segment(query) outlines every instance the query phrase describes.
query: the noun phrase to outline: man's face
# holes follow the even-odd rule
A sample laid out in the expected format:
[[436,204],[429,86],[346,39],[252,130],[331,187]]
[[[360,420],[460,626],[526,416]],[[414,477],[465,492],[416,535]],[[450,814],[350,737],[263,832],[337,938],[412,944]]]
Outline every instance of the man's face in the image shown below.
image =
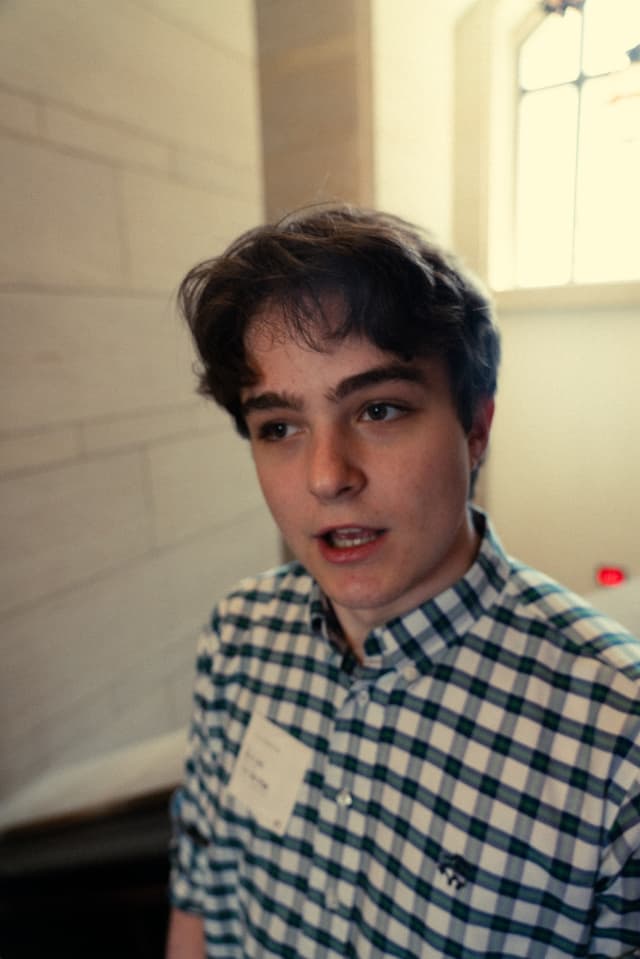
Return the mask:
[[462,577],[473,561],[478,543],[467,509],[470,472],[486,448],[493,407],[489,400],[480,408],[469,436],[464,433],[453,405],[445,363],[438,359],[421,359],[405,363],[364,339],[352,337],[318,352],[292,339],[284,330],[280,309],[274,307],[261,314],[248,331],[247,348],[260,379],[242,394],[256,469],[265,499],[288,545],[328,596],[347,637],[357,652],[370,629],[412,609]]

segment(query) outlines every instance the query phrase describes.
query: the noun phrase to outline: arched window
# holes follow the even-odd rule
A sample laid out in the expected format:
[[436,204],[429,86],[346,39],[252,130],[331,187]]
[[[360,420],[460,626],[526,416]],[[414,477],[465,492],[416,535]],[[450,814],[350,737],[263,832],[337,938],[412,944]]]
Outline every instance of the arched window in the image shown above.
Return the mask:
[[569,4],[560,0],[546,8],[558,7],[558,12],[549,12],[520,45],[518,56],[519,85],[515,190],[515,277],[517,286],[547,286],[570,283],[640,280],[640,0],[589,0]]

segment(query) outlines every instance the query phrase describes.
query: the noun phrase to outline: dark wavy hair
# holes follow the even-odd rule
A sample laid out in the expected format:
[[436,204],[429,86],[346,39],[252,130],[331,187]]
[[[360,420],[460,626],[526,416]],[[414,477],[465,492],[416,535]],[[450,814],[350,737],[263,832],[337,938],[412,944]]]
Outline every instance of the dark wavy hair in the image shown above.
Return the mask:
[[[265,306],[278,306],[283,313],[289,334],[317,350],[325,349],[327,340],[335,342],[352,335],[363,336],[379,348],[407,361],[417,357],[441,356],[447,364],[456,412],[465,432],[470,431],[478,401],[495,394],[500,348],[490,300],[480,284],[462,266],[460,262],[417,227],[393,215],[348,206],[307,208],[274,223],[249,230],[232,243],[225,252],[192,268],[179,287],[178,302],[192,333],[200,359],[199,392],[212,398],[230,413],[241,436],[249,435],[242,411],[241,391],[257,381],[245,344],[248,327]],[[344,307],[339,325],[330,325],[321,307],[328,296],[338,295]]]

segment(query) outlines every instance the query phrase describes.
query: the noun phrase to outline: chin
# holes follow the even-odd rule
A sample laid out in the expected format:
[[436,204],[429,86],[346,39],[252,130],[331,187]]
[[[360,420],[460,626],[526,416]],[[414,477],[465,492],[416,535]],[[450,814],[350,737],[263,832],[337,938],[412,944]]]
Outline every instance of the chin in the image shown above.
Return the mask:
[[364,613],[373,612],[377,609],[383,609],[399,600],[399,596],[394,592],[388,592],[376,586],[367,586],[344,588],[332,588],[332,584],[328,583],[325,585],[319,580],[322,590],[334,604],[355,612],[360,611]]

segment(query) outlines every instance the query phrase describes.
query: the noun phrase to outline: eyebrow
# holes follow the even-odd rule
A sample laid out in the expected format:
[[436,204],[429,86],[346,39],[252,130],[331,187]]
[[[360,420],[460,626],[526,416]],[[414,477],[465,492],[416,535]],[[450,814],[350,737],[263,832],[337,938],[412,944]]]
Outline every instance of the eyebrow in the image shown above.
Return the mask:
[[420,368],[399,362],[395,362],[367,370],[349,377],[340,382],[335,388],[329,391],[328,398],[334,401],[339,401],[360,390],[376,385],[395,381],[425,384],[426,378],[424,371]]
[[[427,382],[423,369],[399,362],[395,362],[366,370],[348,377],[341,381],[327,393],[327,398],[333,402],[338,402],[359,391],[372,386],[396,381],[414,383],[423,385]],[[287,392],[268,391],[249,398],[242,404],[242,411],[245,416],[254,411],[266,411],[284,409],[300,412],[304,406],[303,398]]]
[[245,417],[250,413],[256,411],[267,411],[279,409],[286,409],[300,412],[303,407],[303,403],[301,399],[289,393],[283,392],[268,391],[249,398],[241,404],[241,408],[242,412]]

